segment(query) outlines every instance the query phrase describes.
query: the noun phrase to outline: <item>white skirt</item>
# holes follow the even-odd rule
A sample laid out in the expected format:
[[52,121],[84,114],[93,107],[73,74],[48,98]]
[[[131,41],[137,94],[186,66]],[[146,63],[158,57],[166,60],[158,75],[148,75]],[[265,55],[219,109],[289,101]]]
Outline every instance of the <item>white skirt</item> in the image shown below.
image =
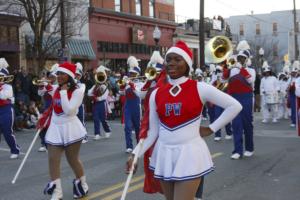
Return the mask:
[[177,145],[173,145],[165,144],[158,139],[157,143],[155,145],[150,161],[150,167],[154,172],[154,177],[160,179],[167,181],[180,181],[193,179],[198,178],[207,174],[214,170],[212,159],[208,148],[204,140],[200,136],[188,141],[183,144]]
[[67,146],[74,143],[82,140],[86,137],[87,133],[86,129],[85,128],[80,121],[77,116],[72,117],[65,119],[67,118],[61,118],[61,122],[57,120],[61,117],[58,117],[55,116],[55,120],[52,119],[49,127],[46,134],[45,138],[45,142],[48,144],[59,146]]

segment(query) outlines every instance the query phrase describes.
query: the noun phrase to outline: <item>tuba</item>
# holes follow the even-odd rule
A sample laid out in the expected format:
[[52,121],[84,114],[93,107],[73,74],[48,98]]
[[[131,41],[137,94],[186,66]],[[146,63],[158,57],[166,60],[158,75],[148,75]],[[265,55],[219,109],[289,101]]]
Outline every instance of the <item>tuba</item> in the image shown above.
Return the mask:
[[208,42],[205,46],[205,58],[207,63],[220,63],[227,59],[232,53],[233,51],[232,43],[227,37],[223,36],[216,36],[211,39]]

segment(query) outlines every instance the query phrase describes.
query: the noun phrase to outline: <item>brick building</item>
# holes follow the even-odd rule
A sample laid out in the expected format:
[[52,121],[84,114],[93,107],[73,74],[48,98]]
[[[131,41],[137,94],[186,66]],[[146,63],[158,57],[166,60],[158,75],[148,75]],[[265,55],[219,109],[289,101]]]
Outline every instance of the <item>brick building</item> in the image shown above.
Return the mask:
[[20,25],[23,20],[23,18],[19,16],[11,14],[5,13],[0,13],[0,57],[4,57],[6,59],[10,66],[9,70],[12,72],[14,69],[18,69],[20,65],[20,58],[19,60],[20,52],[19,31],[19,29]]
[[167,48],[173,44],[173,35],[176,29],[176,25],[174,21],[174,0],[98,0],[90,0],[89,19],[89,34],[92,45],[97,58],[92,64],[93,68],[97,66],[101,63],[105,63],[109,67],[115,70],[122,68],[126,70],[126,62],[129,55],[133,55],[142,61],[140,64],[142,68],[145,68],[155,47],[155,42],[153,36],[153,31],[156,25],[161,31],[161,36],[159,44],[162,53],[166,52]]

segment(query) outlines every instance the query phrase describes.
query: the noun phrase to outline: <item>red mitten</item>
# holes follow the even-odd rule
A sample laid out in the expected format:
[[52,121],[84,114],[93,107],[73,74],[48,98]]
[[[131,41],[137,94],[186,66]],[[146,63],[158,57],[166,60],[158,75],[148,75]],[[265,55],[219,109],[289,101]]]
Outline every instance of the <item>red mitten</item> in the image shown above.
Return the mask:
[[151,86],[152,80],[148,80],[144,85],[141,90],[143,91],[147,91]]
[[135,90],[135,84],[133,82],[129,82],[128,84],[132,90]]
[[251,73],[250,75],[249,73],[246,69],[242,67],[240,70],[240,74],[247,79],[251,77]]

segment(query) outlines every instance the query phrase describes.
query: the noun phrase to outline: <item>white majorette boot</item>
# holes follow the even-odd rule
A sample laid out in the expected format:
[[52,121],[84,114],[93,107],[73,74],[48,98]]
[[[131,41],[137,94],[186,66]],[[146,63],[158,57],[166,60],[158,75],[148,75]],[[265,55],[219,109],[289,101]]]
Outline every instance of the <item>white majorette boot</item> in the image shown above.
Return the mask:
[[79,178],[81,179],[74,179],[73,182],[73,197],[76,199],[81,198],[87,195],[88,191],[88,186],[86,182],[86,176],[82,176],[82,177]]
[[61,184],[61,180],[60,179],[56,179],[56,180],[49,182],[44,190],[44,194],[46,195],[49,194],[47,195],[52,195],[51,198],[51,200],[62,200],[63,196]]

